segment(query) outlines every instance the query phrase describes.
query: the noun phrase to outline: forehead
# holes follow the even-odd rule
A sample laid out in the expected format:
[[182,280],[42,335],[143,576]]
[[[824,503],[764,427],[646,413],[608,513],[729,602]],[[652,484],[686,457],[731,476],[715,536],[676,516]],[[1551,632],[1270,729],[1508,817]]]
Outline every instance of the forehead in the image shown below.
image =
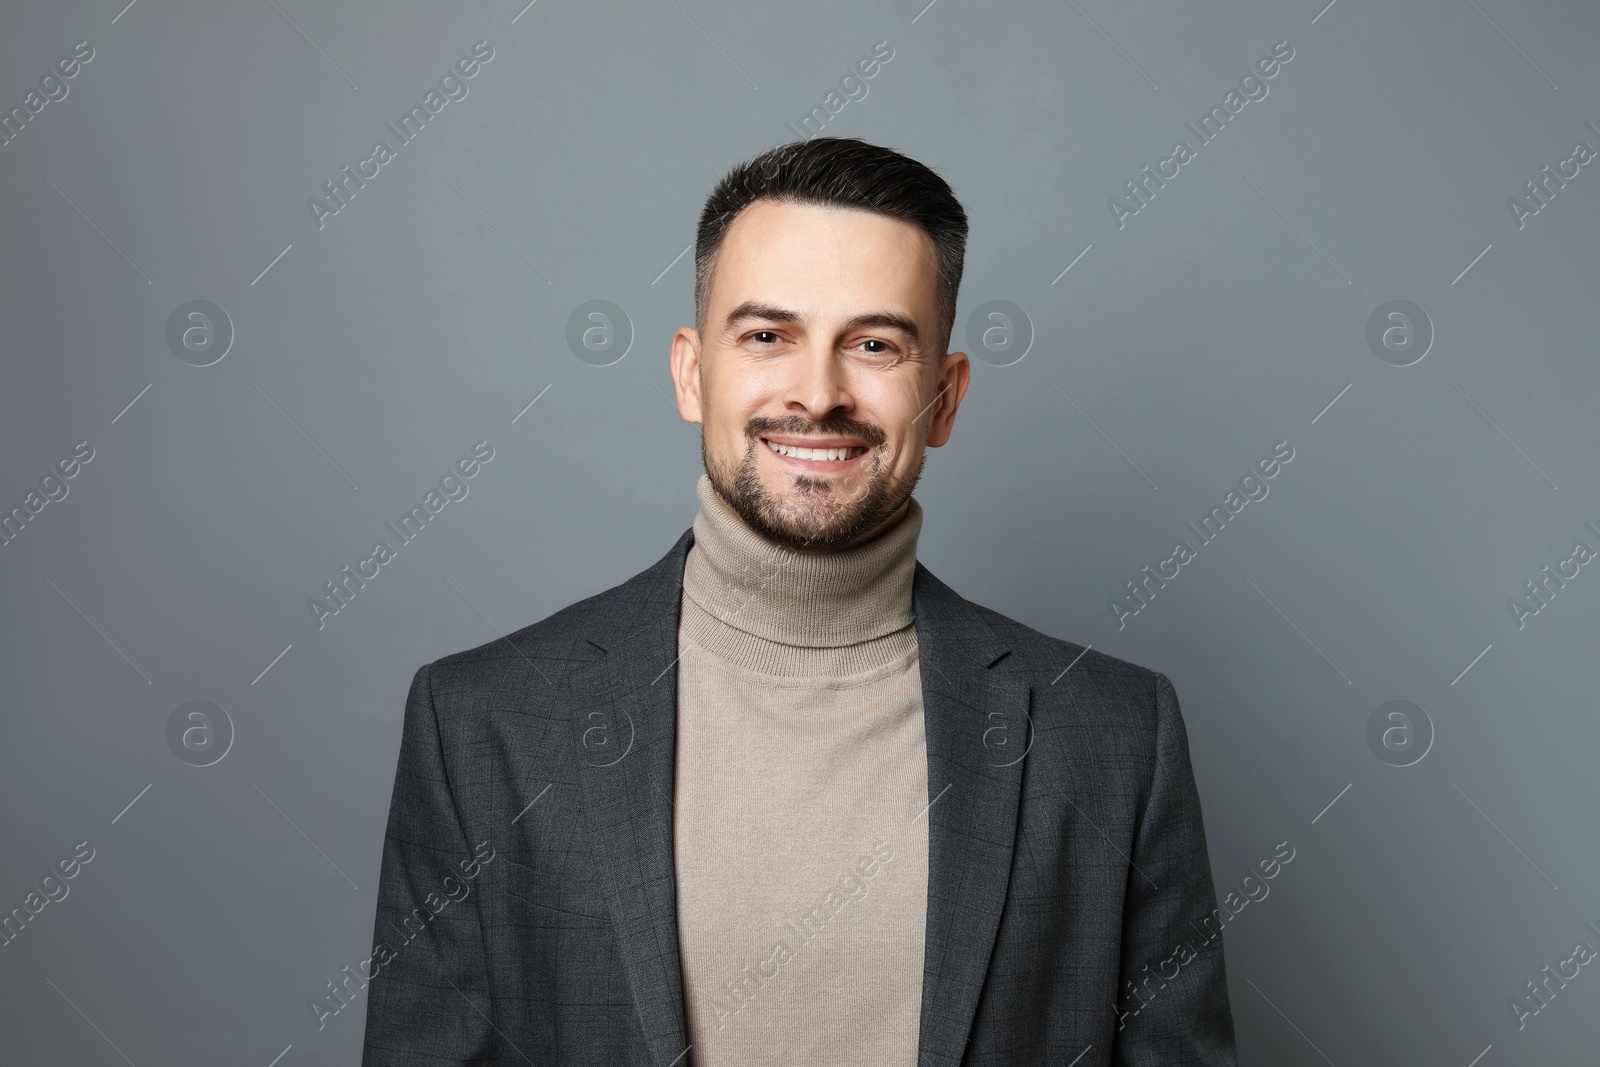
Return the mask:
[[927,233],[913,223],[854,208],[785,203],[763,200],[743,209],[729,228],[716,257],[708,300],[712,322],[748,299],[789,308],[819,320],[877,310],[898,310],[920,319],[934,317],[937,285],[936,250]]

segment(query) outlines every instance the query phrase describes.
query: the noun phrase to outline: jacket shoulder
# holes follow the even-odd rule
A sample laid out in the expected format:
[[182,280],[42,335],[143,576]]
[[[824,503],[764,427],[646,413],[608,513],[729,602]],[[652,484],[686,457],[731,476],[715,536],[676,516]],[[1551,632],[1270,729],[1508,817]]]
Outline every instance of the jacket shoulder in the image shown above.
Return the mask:
[[1050,635],[991,609],[969,601],[973,609],[990,627],[1001,641],[1010,646],[1011,652],[994,668],[1005,673],[1032,672],[1048,672],[1047,683],[1070,666],[1072,674],[1097,675],[1127,679],[1134,682],[1153,685],[1157,676],[1154,669],[1119,658],[1071,641]]
[[677,597],[681,584],[683,559],[692,540],[692,531],[686,531],[659,561],[622,582],[558,610],[540,620],[474,647],[441,657],[429,665],[435,677],[468,678],[490,670],[536,668],[549,681],[569,669],[592,661],[605,654],[606,646],[590,638],[606,639],[619,628],[626,629],[642,612],[665,596]]
[[1106,739],[1122,735],[1133,742],[1139,757],[1153,759],[1164,718],[1180,716],[1171,682],[1159,671],[1041,631],[976,603],[972,607],[1010,651],[992,666],[993,672],[1025,681],[1034,692],[1034,708],[1039,722],[1090,728],[1104,733]]

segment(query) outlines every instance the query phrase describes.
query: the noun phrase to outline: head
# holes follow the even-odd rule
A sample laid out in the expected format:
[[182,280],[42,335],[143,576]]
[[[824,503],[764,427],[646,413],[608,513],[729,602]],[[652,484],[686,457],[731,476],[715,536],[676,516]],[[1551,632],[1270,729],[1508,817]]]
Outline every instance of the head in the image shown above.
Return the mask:
[[971,370],[965,353],[949,351],[967,232],[966,215],[947,184],[925,165],[893,151],[853,139],[815,138],[780,146],[731,170],[713,190],[701,216],[696,242],[695,329],[679,328],[672,341],[671,364],[680,416],[702,426],[702,453],[708,477],[721,498],[757,533],[797,551],[827,551],[867,542],[904,516],[928,449],[946,443]]

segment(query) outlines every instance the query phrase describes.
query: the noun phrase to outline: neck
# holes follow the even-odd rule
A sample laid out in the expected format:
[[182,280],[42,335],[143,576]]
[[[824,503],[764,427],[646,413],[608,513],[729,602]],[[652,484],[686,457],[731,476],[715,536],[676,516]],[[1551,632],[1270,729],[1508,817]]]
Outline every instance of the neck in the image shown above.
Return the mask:
[[916,542],[921,526],[921,508],[913,497],[876,529],[842,549],[799,552],[771,542],[751,529],[718,495],[703,473],[696,484],[700,509],[694,521],[694,541],[685,565],[684,594],[708,615],[752,638],[803,648],[837,648],[879,638],[910,626]]

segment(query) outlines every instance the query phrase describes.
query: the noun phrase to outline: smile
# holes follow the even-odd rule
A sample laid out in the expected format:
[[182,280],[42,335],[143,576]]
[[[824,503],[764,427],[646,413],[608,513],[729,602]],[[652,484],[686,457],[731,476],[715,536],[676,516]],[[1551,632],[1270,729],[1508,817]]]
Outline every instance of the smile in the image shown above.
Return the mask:
[[855,446],[824,448],[811,448],[782,444],[763,438],[763,442],[775,453],[789,458],[810,461],[829,461],[836,462],[853,460],[868,451],[865,447]]

